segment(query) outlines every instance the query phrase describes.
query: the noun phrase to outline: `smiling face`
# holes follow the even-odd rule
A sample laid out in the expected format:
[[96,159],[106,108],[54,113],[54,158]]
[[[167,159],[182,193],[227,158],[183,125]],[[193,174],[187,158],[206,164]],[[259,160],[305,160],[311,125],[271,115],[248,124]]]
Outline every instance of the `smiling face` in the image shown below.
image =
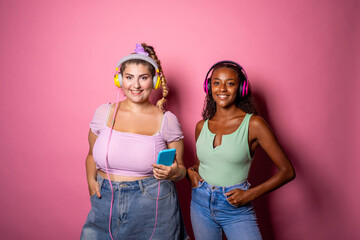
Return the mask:
[[129,100],[136,103],[140,103],[149,101],[149,97],[152,90],[152,76],[148,66],[142,64],[130,63],[132,64],[127,64],[122,74],[123,81],[123,85],[122,87],[123,91],[127,98]]
[[230,68],[223,67],[221,68],[215,69],[212,75],[211,80],[211,86],[212,96],[217,105],[220,107],[226,108],[234,105],[236,97],[238,93],[239,85],[239,81],[238,74],[235,70]]

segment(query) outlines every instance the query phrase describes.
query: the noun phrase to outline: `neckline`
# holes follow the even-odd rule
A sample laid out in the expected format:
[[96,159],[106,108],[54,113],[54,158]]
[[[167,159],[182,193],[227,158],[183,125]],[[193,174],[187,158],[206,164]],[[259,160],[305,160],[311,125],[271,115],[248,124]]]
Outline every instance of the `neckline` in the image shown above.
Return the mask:
[[[234,132],[228,134],[224,134],[221,136],[229,136],[237,132],[238,130],[239,132],[239,130],[243,124],[245,120],[248,115],[248,113],[246,113],[246,116],[245,114],[244,118],[240,124]],[[216,135],[218,134],[211,132],[208,125],[208,120],[210,119],[207,119],[206,122],[206,126],[209,133],[215,136]],[[221,146],[220,144],[219,146]]]
[[[156,136],[160,134],[163,128],[165,116],[168,111],[164,111],[166,112],[163,112],[162,122],[161,123],[160,128],[157,132],[152,135],[139,134],[139,133],[126,132],[120,131],[113,129],[112,130],[113,131],[117,133],[124,134],[129,134],[141,136],[152,137]],[[107,126],[107,124],[109,119],[112,104],[110,103],[109,103],[107,116],[104,124],[107,129],[111,130],[111,129],[111,127]]]
[[[148,135],[136,133],[128,132],[119,131],[114,129],[112,129],[112,131],[120,134],[128,134],[141,136],[150,137],[154,137],[160,134],[161,129],[154,134],[152,135]],[[111,128],[107,126],[104,126],[108,129],[111,130]]]

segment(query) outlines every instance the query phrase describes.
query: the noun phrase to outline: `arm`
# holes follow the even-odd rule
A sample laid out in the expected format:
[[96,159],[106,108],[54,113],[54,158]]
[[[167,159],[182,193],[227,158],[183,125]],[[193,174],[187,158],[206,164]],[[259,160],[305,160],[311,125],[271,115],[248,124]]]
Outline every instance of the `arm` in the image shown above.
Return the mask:
[[295,178],[295,172],[293,167],[290,161],[281,147],[275,136],[270,128],[267,124],[261,117],[257,116],[252,116],[250,121],[249,128],[249,146],[252,153],[254,152],[256,148],[260,145],[272,161],[277,167],[277,172],[271,178],[255,187],[251,188],[247,191],[243,191],[239,189],[234,190],[230,191],[226,194],[230,203],[236,205],[242,205],[278,188],[287,183]]
[[183,161],[184,146],[182,138],[181,140],[172,142],[168,144],[168,148],[175,148],[176,150],[176,154],[174,163],[170,166],[167,166],[159,164],[152,164],[153,168],[154,175],[156,179],[166,179],[176,181],[178,181],[184,178],[186,174],[186,170]]
[[[187,177],[192,187],[196,187],[197,186],[199,181],[204,181],[198,173],[198,169],[200,164],[200,162],[197,156],[196,155],[196,160],[195,164],[191,167],[187,169]],[[198,138],[204,123],[204,120],[202,120],[198,122],[195,129],[195,142],[196,142]]]
[[89,150],[88,155],[87,155],[85,164],[86,166],[86,172],[88,185],[90,197],[91,196],[95,194],[100,198],[101,196],[99,188],[99,184],[97,182],[96,178],[97,174],[96,165],[95,160],[94,162],[92,151],[93,153],[93,147],[97,137],[90,129],[89,132],[88,136],[89,146]]

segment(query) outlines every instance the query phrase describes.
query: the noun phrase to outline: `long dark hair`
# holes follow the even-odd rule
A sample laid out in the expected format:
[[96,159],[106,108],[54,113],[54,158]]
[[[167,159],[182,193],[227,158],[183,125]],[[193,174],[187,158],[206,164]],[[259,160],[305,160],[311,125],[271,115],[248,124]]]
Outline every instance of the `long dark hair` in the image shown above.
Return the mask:
[[[256,106],[252,93],[250,83],[249,85],[248,94],[242,98],[238,93],[235,100],[235,105],[243,111],[247,113],[254,114],[258,114],[256,107]],[[209,119],[210,119],[215,115],[216,111],[216,103],[213,98],[211,94],[207,94],[204,103],[203,109],[202,116],[204,120]],[[219,63],[218,65],[214,67],[212,73],[217,69],[222,68],[230,68],[236,71],[238,74],[239,81],[241,82],[245,81],[245,76],[241,70],[237,65],[229,63]]]

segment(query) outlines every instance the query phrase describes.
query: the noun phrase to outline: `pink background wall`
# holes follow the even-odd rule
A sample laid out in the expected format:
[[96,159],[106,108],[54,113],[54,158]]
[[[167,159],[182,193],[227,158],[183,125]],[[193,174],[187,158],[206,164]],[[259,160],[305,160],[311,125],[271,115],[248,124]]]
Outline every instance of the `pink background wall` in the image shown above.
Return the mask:
[[[355,94],[360,91],[359,80],[359,20],[360,10],[358,1],[343,0],[271,1],[262,0],[244,1],[229,0],[185,1],[94,1],[1,0],[0,5],[0,155],[1,165],[0,230],[2,239],[78,239],[90,205],[88,197],[84,163],[88,148],[87,140],[88,126],[95,109],[99,104],[115,100],[116,92],[112,82],[112,74],[119,59],[133,51],[136,42],[146,42],[153,45],[162,61],[170,90],[168,108],[178,116],[184,130],[186,152],[184,160],[189,167],[194,159],[194,127],[200,116],[204,95],[202,89],[203,79],[209,67],[218,60],[229,59],[240,62],[247,71],[262,114],[272,127],[297,170],[297,179],[277,191],[254,201],[264,239],[294,240],[309,239],[360,239],[358,225],[360,220],[359,187],[360,153],[360,108]],[[273,166],[260,150],[256,156],[250,179],[256,184],[272,174]],[[189,207],[190,193],[188,182],[184,180],[177,184],[185,220],[190,233]]]

